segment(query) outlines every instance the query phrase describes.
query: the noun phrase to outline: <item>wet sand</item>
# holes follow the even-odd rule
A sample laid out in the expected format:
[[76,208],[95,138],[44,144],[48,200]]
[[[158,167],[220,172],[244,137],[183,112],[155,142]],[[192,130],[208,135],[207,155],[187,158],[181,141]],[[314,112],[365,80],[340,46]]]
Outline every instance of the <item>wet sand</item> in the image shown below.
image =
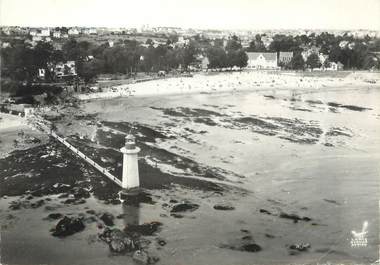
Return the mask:
[[[15,152],[0,161],[1,175],[1,198],[2,244],[2,262],[6,264],[118,264],[133,263],[131,254],[114,254],[99,237],[107,226],[101,218],[105,212],[115,217],[113,228],[124,229],[127,224],[140,224],[157,221],[163,224],[156,233],[139,238],[150,256],[159,258],[158,264],[324,264],[370,264],[379,258],[379,214],[380,108],[380,91],[375,88],[359,88],[323,90],[266,90],[255,92],[227,92],[215,94],[200,94],[152,97],[99,100],[82,103],[75,116],[66,114],[55,120],[60,134],[87,154],[117,175],[121,175],[121,155],[118,150],[124,143],[124,136],[132,130],[142,150],[139,161],[141,183],[148,197],[133,205],[121,205],[116,196],[119,189],[54,141],[30,149],[26,152]],[[43,219],[52,213],[83,218],[85,230],[63,238],[53,238],[51,230],[60,219]],[[351,230],[360,231],[364,220],[369,222],[367,247],[350,247]],[[173,209],[183,202],[199,206],[186,212],[174,213]],[[305,252],[292,249],[293,244],[311,244]],[[214,209],[215,204],[225,206],[226,210]],[[159,244],[163,239],[166,244]]]
[[9,114],[0,113],[0,158],[3,158],[9,155],[12,151],[17,150],[24,150],[40,144],[42,141],[46,141],[47,137],[39,132],[31,129],[28,125],[26,120],[22,117],[17,116]]

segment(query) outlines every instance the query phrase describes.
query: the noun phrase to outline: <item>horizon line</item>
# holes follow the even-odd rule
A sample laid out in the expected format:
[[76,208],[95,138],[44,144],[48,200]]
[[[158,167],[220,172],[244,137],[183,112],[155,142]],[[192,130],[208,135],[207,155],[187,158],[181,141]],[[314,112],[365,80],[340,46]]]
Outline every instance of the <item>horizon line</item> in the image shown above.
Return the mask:
[[142,24],[138,26],[100,26],[78,25],[35,25],[29,26],[25,25],[5,24],[0,24],[0,27],[13,27],[36,28],[54,28],[58,27],[75,28],[102,28],[111,29],[115,28],[130,29],[137,29],[142,27],[146,25],[152,28],[177,28],[191,30],[189,29],[196,30],[200,30],[205,31],[209,30],[228,31],[269,31],[273,30],[292,31],[300,30],[309,31],[367,31],[371,31],[380,32],[380,29],[360,28],[354,28],[350,29],[346,28],[345,29],[341,28],[286,28],[256,28],[258,29],[240,28],[231,29],[225,28],[202,28],[192,27],[174,26],[152,25],[146,24]]

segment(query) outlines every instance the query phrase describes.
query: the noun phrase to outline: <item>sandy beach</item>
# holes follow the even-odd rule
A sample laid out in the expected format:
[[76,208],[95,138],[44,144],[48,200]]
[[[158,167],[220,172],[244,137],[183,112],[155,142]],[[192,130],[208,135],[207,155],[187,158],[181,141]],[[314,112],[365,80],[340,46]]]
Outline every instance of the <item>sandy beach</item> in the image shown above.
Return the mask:
[[[331,88],[368,87],[379,86],[380,80],[379,73],[360,72],[348,73],[313,73],[305,74],[301,72],[275,72],[253,71],[245,71],[243,72],[221,73],[200,73],[196,74],[192,77],[183,77],[163,79],[126,85],[114,86],[105,90],[104,92],[98,92],[86,94],[80,94],[76,97],[82,100],[105,98],[110,98],[130,96],[152,96],[181,94],[204,93],[226,92],[233,91],[255,91],[275,89],[276,90],[286,90],[290,89],[297,90],[314,90]],[[367,81],[374,81],[377,83],[371,83]]]

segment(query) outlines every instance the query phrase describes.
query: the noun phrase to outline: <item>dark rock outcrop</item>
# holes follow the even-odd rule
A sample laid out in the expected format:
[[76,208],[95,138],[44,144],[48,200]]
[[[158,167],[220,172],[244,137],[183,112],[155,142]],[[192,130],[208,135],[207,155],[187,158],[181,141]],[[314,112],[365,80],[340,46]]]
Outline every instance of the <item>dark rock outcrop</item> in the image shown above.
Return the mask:
[[126,233],[139,236],[141,235],[145,236],[149,236],[154,234],[154,233],[158,231],[159,227],[162,226],[162,223],[158,222],[151,222],[149,223],[145,223],[141,225],[136,225],[130,224],[126,226],[125,231]]
[[60,220],[56,226],[56,227],[53,232],[52,235],[58,237],[63,237],[68,236],[81,231],[84,230],[85,226],[80,218],[72,218],[65,216],[64,218]]
[[105,214],[102,214],[100,218],[103,222],[105,225],[109,226],[113,226],[114,224],[114,216],[112,214],[108,213],[103,213]]
[[112,230],[108,228],[106,228],[103,233],[99,235],[100,239],[108,244],[111,251],[115,253],[121,253],[130,252],[135,250],[139,248],[137,243],[134,238],[133,238],[126,233],[118,229],[114,229]]
[[58,213],[52,213],[48,215],[47,218],[48,219],[56,220],[62,218],[62,214]]
[[240,250],[250,252],[257,252],[262,250],[261,246],[258,246],[260,245],[253,243],[249,243],[251,244],[246,244],[240,247]]
[[188,203],[181,203],[173,206],[170,212],[172,213],[185,212],[192,212],[198,209],[199,207],[199,205],[198,204]]
[[280,213],[279,217],[282,218],[289,219],[293,220],[294,223],[297,223],[299,221],[305,221],[307,222],[312,220],[311,218],[307,217],[301,217],[295,214],[288,214],[283,212],[281,213]]

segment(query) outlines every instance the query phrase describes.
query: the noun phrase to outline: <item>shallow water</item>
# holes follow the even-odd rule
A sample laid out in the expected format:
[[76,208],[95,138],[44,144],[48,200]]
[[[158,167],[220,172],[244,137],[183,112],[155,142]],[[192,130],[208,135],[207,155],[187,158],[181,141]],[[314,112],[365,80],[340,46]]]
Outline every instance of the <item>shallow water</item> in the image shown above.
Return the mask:
[[[161,260],[159,264],[296,264],[333,262],[370,264],[379,258],[379,208],[380,116],[380,91],[375,89],[339,89],[324,91],[304,91],[290,90],[235,93],[181,95],[144,98],[125,98],[92,101],[83,104],[82,109],[89,114],[97,113],[96,119],[100,124],[91,137],[95,147],[114,148],[122,144],[124,135],[130,131],[129,124],[136,123],[131,132],[140,137],[140,144],[145,150],[140,158],[141,163],[152,163],[162,171],[171,174],[210,180],[228,186],[221,196],[211,192],[174,186],[166,190],[153,188],[152,192],[158,204],[152,205],[141,204],[139,208],[130,208],[136,213],[126,215],[140,223],[157,220],[164,224],[159,236],[165,238],[168,244],[160,249],[149,247]],[[87,244],[87,239],[97,233],[96,225],[88,226],[85,231],[63,240],[50,237],[45,221],[41,221],[41,213],[26,209],[18,212],[21,217],[2,234],[2,254],[4,263],[23,264],[38,263],[55,264],[87,264],[108,263],[123,264],[132,260],[129,256],[111,256],[107,246],[99,242]],[[162,204],[172,198],[189,200],[200,205],[199,209],[179,219],[167,216]],[[84,212],[83,207],[120,214],[123,210],[121,205],[105,205],[95,197],[90,198],[83,206],[66,206],[61,211]],[[351,230],[360,231],[365,220],[369,222],[366,247],[350,247]],[[241,238],[248,235],[253,238],[248,242],[254,242],[263,248],[260,252],[252,253],[231,249],[246,242]],[[115,173],[120,174],[120,158],[108,152],[101,152],[102,160],[119,168]],[[312,247],[306,252],[289,252],[289,244],[309,243]],[[291,220],[278,217],[281,212],[313,219],[295,223]],[[213,205],[221,202],[229,202],[236,208],[232,211],[215,211]],[[147,136],[151,131],[144,129],[145,138],[140,135],[143,130],[141,126],[145,126],[155,132],[150,137],[158,136],[158,140],[148,143]],[[177,161],[178,156],[198,165],[187,168]],[[57,256],[73,255],[57,262]],[[26,259],[17,249],[22,250],[30,258]],[[40,250],[49,251],[49,255],[42,255]],[[261,213],[259,209],[264,209],[272,214]],[[24,229],[29,224],[35,231]],[[2,219],[9,211],[2,210]],[[70,127],[65,135],[74,133]],[[212,178],[203,171],[213,172]],[[116,226],[123,226],[121,220]],[[161,151],[170,151],[173,155]],[[2,200],[2,205],[9,203]]]

